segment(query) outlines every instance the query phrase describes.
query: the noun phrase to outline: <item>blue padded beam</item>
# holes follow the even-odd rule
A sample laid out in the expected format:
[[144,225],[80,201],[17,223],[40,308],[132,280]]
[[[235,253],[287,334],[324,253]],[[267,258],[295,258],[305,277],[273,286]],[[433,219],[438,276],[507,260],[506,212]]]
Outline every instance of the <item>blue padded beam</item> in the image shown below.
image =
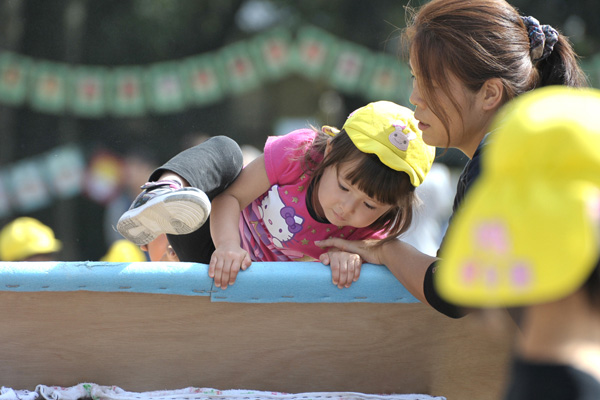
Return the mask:
[[31,292],[40,291],[76,291],[81,290],[107,292],[135,292],[209,296],[214,281],[208,277],[208,266],[203,264],[150,262],[132,263],[86,262],[0,262],[0,290]]
[[254,262],[248,270],[239,273],[236,283],[224,290],[215,287],[212,279],[208,277],[208,266],[204,264],[155,262],[131,263],[82,262],[0,262],[0,291],[34,292],[41,291],[81,291],[126,292],[211,296],[212,301],[225,302],[269,303],[284,302],[311,303],[340,303],[357,302],[380,303],[412,303],[417,301],[384,266],[369,264],[363,265],[360,279],[347,289],[339,289],[331,283],[331,269],[318,262]]
[[391,273],[387,268],[378,265],[366,264],[362,266],[360,278],[352,284],[350,288],[338,289],[332,282],[330,268],[318,262],[271,262],[269,263],[253,263],[249,269],[239,273],[235,284],[224,290],[217,289],[212,295],[213,301],[270,303],[277,302],[318,303],[329,302],[409,303],[417,301]]

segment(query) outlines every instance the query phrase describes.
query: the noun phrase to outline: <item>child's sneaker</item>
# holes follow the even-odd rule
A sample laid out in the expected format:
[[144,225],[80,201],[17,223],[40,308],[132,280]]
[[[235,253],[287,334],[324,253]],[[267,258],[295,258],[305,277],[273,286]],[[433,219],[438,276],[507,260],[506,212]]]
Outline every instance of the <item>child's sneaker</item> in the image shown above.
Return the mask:
[[120,218],[117,224],[117,231],[127,239],[139,246],[148,244],[161,234],[165,233],[172,234],[188,234],[200,228],[206,221],[210,213],[210,201],[204,192],[196,188],[188,187],[182,187],[178,181],[165,180],[154,182],[148,182],[141,187],[143,191],[136,197],[131,206]]

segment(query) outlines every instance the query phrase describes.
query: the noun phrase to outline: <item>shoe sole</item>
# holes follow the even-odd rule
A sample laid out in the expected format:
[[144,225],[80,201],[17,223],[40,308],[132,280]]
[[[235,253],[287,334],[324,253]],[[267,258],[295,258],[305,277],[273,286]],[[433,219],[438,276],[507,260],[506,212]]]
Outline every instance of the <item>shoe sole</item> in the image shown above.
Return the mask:
[[207,196],[202,192],[175,192],[165,198],[159,197],[152,199],[142,206],[128,211],[122,215],[117,224],[117,229],[125,238],[139,246],[148,244],[161,234],[165,233],[179,235],[188,234],[200,228],[206,221],[210,213],[210,202]]

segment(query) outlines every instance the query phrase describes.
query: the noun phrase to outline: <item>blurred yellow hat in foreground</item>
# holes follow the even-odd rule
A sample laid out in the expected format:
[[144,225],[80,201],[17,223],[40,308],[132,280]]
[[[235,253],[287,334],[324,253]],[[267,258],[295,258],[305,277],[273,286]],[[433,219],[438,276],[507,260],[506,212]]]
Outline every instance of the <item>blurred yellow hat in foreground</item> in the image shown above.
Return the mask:
[[600,205],[600,89],[578,89],[556,86],[538,89],[520,96],[506,105],[497,116],[483,157],[481,175],[474,184],[454,218],[441,254],[442,259],[434,281],[441,296],[458,305],[479,307],[520,306],[556,300],[572,293],[581,287],[595,267],[599,257]]

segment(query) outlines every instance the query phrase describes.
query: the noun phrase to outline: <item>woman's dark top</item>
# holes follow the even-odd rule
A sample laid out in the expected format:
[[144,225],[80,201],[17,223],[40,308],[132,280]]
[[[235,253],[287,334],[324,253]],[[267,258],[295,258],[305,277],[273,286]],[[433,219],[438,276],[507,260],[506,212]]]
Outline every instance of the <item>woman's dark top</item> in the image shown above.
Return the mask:
[[587,373],[568,365],[539,363],[531,362],[517,358],[513,362],[510,380],[504,400],[511,400],[596,400],[600,399],[600,382],[592,376]]

